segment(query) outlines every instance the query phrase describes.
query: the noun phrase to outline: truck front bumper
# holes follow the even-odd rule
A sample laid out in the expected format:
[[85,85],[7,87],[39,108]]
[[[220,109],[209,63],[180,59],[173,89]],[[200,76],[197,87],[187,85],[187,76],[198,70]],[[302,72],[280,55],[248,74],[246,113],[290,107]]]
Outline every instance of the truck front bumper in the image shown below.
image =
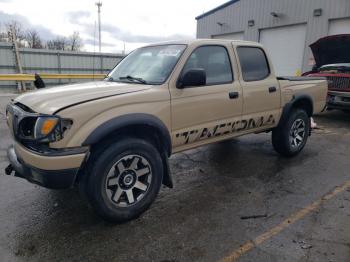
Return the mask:
[[[7,154],[10,164],[5,171],[9,176],[14,170],[15,176],[23,178],[31,182],[50,189],[65,189],[72,188],[76,180],[77,174],[84,160],[86,159],[87,153],[77,153],[73,154],[70,152],[59,153],[59,155],[50,156],[39,154],[29,150],[18,144],[15,145],[8,148]],[[42,163],[44,168],[34,166],[35,162]],[[57,163],[62,166],[57,170]]]
[[350,110],[350,92],[343,92],[333,91],[329,91],[328,94],[327,103],[327,107],[331,109],[337,109],[346,110]]

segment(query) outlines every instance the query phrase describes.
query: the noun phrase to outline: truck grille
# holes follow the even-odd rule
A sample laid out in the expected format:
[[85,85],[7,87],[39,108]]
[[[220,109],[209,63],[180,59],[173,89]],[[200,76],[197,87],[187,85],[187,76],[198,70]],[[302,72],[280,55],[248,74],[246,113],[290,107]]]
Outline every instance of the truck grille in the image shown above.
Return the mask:
[[350,77],[341,77],[331,76],[327,76],[328,84],[329,89],[350,89]]
[[307,76],[327,77],[326,78],[328,81],[328,87],[330,90],[343,91],[350,91],[350,74],[338,74],[320,73],[314,73]]

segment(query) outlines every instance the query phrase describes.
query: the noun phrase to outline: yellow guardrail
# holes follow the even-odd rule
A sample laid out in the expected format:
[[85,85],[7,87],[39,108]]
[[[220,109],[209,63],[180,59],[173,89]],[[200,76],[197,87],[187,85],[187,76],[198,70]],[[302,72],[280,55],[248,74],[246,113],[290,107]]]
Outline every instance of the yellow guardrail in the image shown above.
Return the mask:
[[[44,73],[40,74],[37,74],[43,79],[102,79],[106,77],[106,75],[104,74],[55,74]],[[0,81],[34,81],[35,79],[34,74],[0,74]]]
[[102,79],[106,77],[106,75],[104,74],[39,74],[40,77],[44,79]]
[[34,81],[34,75],[24,74],[1,74],[0,77],[0,81]]

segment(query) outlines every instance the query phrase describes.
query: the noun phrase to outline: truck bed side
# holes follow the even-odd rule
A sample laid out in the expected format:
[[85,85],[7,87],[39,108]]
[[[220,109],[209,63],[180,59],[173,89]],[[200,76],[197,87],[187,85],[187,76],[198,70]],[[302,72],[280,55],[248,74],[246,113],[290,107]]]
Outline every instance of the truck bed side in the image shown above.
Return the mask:
[[328,87],[326,79],[318,78],[294,77],[289,77],[287,78],[278,78],[281,89],[282,95],[282,107],[289,102],[293,100],[294,97],[301,95],[308,96],[312,99],[313,105],[313,113],[320,113],[324,108],[326,104],[327,93]]

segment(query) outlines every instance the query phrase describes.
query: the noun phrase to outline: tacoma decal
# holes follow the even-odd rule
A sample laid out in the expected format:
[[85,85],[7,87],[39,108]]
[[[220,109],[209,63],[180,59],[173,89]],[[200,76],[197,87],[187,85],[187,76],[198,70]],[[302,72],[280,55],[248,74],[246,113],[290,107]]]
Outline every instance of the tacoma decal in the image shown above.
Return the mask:
[[266,126],[275,125],[275,120],[273,115],[269,115],[268,117],[261,116],[261,117],[246,119],[219,124],[212,127],[208,127],[181,132],[176,134],[176,139],[183,139],[179,144],[186,144],[210,138],[229,134],[261,127]]

